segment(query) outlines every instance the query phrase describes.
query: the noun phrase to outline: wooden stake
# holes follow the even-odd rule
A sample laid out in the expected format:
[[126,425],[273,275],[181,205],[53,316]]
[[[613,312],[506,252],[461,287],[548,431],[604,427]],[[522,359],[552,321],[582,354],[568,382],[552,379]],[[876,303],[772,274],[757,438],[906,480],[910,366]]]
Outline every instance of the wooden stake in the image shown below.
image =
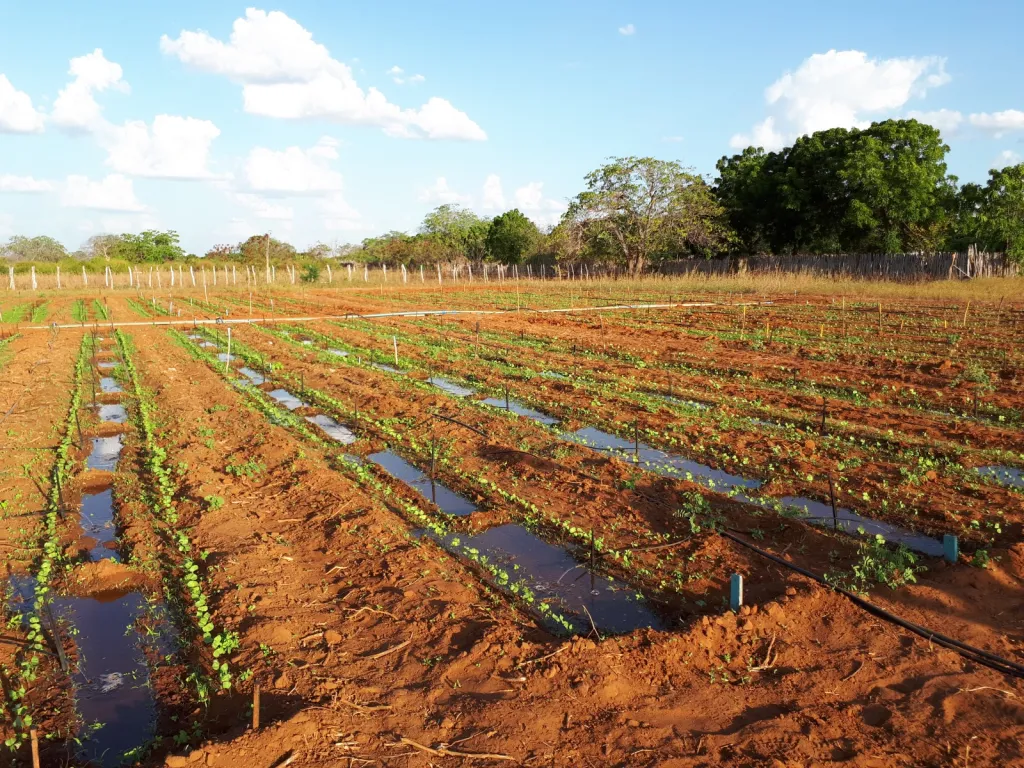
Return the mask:
[[34,726],[30,728],[31,748],[33,768],[40,768],[39,746],[38,741],[38,733],[37,728]]
[[968,300],[965,310],[963,321],[963,327],[967,328],[967,323],[970,306],[970,300]]
[[254,685],[253,698],[253,714],[252,727],[254,731],[258,730],[260,726],[260,688],[259,684]]

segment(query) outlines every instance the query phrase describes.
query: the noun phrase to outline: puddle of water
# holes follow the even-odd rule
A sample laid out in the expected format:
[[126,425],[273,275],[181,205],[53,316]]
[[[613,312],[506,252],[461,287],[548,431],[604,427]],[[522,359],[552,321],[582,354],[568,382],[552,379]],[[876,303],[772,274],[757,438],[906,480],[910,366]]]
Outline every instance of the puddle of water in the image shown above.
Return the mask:
[[198,340],[203,338],[200,334],[196,333],[191,333],[193,334],[188,334],[188,338],[192,340]]
[[119,424],[127,422],[128,416],[125,407],[119,404],[104,404],[98,406],[98,417],[101,422],[117,423]]
[[662,400],[686,407],[699,410],[710,410],[713,406],[710,404],[693,400],[679,398],[674,396],[666,395],[658,393],[652,393]]
[[307,404],[284,389],[279,388],[268,393],[270,397],[290,410],[294,410],[301,407],[305,407]]
[[[507,405],[507,410],[546,425],[553,425],[559,423],[557,419],[542,412],[528,407],[513,399],[509,399]],[[502,409],[506,409],[506,401],[499,398],[488,398],[482,401],[486,404]]]
[[55,599],[55,612],[79,630],[74,639],[79,651],[79,671],[76,675],[76,707],[86,724],[101,723],[103,727],[82,740],[80,757],[97,766],[118,766],[125,752],[147,742],[156,735],[157,711],[153,690],[149,685],[148,669],[139,634],[134,629],[135,621],[146,613],[146,601],[142,594],[134,592],[124,595],[117,594],[88,598],[63,597]]
[[[864,517],[850,510],[837,507],[836,512],[839,522],[839,529],[855,534],[862,528],[866,536],[881,534],[887,542],[906,545],[909,549],[931,556],[942,557],[944,553],[943,541],[919,534],[876,520]],[[813,522],[830,527],[834,527],[834,519],[831,505],[803,497],[783,497],[778,500],[782,505],[797,509],[814,518]]]
[[333,419],[323,414],[305,417],[307,421],[314,424],[324,431],[327,435],[336,441],[343,444],[348,445],[356,442],[356,436],[345,426],[340,424]]
[[444,378],[436,376],[431,376],[428,380],[429,383],[452,395],[459,397],[465,397],[474,394],[475,390],[458,385]]
[[994,480],[1002,485],[1018,489],[1024,489],[1024,470],[1007,466],[997,465],[990,465],[976,468],[976,471],[983,476]]
[[367,457],[393,476],[411,487],[446,513],[459,516],[468,515],[476,510],[476,506],[469,501],[438,482],[432,482],[426,474],[390,451],[383,451]]
[[441,540],[445,547],[459,554],[467,547],[477,551],[491,563],[500,567],[507,573],[510,583],[523,579],[539,600],[547,600],[573,624],[576,631],[585,633],[591,630],[586,608],[599,630],[617,633],[626,633],[642,627],[669,629],[667,622],[655,612],[647,602],[638,598],[636,590],[617,580],[596,573],[575,558],[570,551],[547,542],[518,525],[509,524],[496,527],[472,536],[449,534]]
[[685,479],[719,492],[728,492],[734,489],[756,489],[763,485],[761,481],[736,475],[672,454],[651,447],[641,442],[638,444],[589,426],[574,433],[566,433],[564,437],[575,442],[613,454],[626,461],[633,461],[662,476]]
[[306,339],[300,340],[302,345],[310,346],[313,344],[312,340]]
[[567,380],[568,376],[562,373],[553,371],[544,371],[540,373],[540,376],[547,378],[563,380]]
[[248,379],[251,384],[258,385],[265,383],[266,379],[263,374],[248,367],[242,367],[238,369],[240,373]]
[[114,378],[110,377],[102,377],[100,380],[100,388],[102,393],[120,393],[124,391]]
[[118,434],[113,436],[92,438],[92,450],[86,461],[86,467],[89,469],[113,471],[118,461],[123,445],[123,436]]
[[[217,357],[220,362],[225,362],[225,363],[229,362],[232,358],[226,353],[218,353]],[[237,358],[237,356],[234,357]]]
[[109,488],[97,493],[84,494],[82,498],[81,524],[85,534],[95,540],[96,544],[90,551],[90,560],[95,561],[106,559],[120,560],[114,549],[107,545],[115,541],[116,532],[113,517],[113,506],[112,489]]
[[328,352],[337,356],[343,357],[347,357],[349,354],[347,351],[333,348],[329,348]]
[[202,341],[198,346],[202,348],[215,348],[218,346],[214,343],[209,341]]
[[115,361],[99,361],[96,366],[101,369],[112,369],[116,367],[118,363]]
[[404,374],[404,372],[390,365],[382,363],[377,363],[375,362],[371,364],[377,369],[397,374]]
[[[91,766],[110,768],[121,765],[123,753],[147,743],[156,736],[157,704],[150,684],[144,648],[149,644],[161,657],[177,652],[177,639],[162,607],[152,608],[158,619],[156,635],[143,635],[135,630],[136,622],[147,614],[147,602],[140,592],[110,592],[87,597],[56,596],[52,601],[53,614],[64,633],[74,628],[74,640],[79,652],[79,669],[74,676],[76,708],[87,726],[79,733],[77,757]],[[10,581],[20,611],[32,602],[36,582],[32,577],[12,574]],[[88,724],[103,724],[97,731],[89,730]]]

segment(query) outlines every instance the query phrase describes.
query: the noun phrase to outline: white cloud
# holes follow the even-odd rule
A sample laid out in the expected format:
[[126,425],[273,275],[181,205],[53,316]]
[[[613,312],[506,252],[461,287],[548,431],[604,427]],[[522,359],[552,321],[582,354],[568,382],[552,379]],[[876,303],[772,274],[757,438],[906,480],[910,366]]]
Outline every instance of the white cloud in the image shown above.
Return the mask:
[[751,136],[739,134],[731,138],[730,145],[740,149],[750,144],[776,149],[799,136],[834,127],[868,127],[871,117],[883,116],[901,108],[913,97],[921,97],[930,89],[950,82],[944,67],[945,60],[937,57],[870,59],[864,51],[832,51],[812,55],[793,72],[785,74],[765,90],[765,94],[770,114],[754,128]]
[[270,12],[249,8],[244,18],[235,19],[229,42],[220,41],[204,31],[182,31],[177,39],[161,36],[161,50],[196,68],[228,77],[242,84],[244,109],[249,113],[284,119],[325,118],[348,124],[368,125],[382,128],[388,135],[405,138],[486,140],[486,133],[463,112],[457,109],[446,100],[435,97],[418,109],[402,108],[392,103],[375,87],[365,91],[356,83],[350,67],[331,56],[326,47],[314,41],[311,33],[284,13],[277,11]]
[[540,227],[552,226],[558,223],[567,208],[567,203],[543,196],[543,182],[531,182],[517,189],[514,194],[515,206],[532,219]]
[[21,133],[31,133],[42,132],[44,125],[44,116],[33,107],[31,99],[27,93],[17,90],[5,75],[0,74],[0,132]]
[[86,176],[74,175],[68,176],[61,194],[62,205],[69,207],[128,212],[141,212],[147,210],[135,197],[132,180],[120,174],[111,174],[99,181],[91,181]]
[[775,119],[770,116],[755,125],[750,135],[738,134],[733,136],[730,140],[730,146],[737,149],[743,149],[750,145],[762,147],[769,151],[778,150],[786,144],[787,137],[775,130]]
[[631,23],[630,23],[618,28],[619,33],[625,36],[630,36],[635,34],[636,30],[635,26]]
[[969,122],[974,126],[984,130],[992,132],[995,138],[1000,138],[1008,132],[1019,130],[1024,130],[1024,111],[1011,109],[993,113],[975,113],[970,115]]
[[60,91],[54,103],[51,117],[52,121],[63,128],[86,130],[94,128],[101,120],[101,109],[94,96],[94,92],[101,92],[111,88],[126,92],[130,89],[122,78],[123,72],[121,66],[106,59],[101,49],[97,48],[92,53],[71,59],[69,73],[74,79]]
[[543,189],[544,183],[539,181],[531,182],[515,190],[510,204],[506,201],[500,177],[496,174],[490,174],[484,182],[481,206],[483,210],[494,211],[504,211],[512,207],[516,208],[533,220],[540,227],[552,226],[557,223],[568,206],[564,202],[544,197]]
[[440,204],[468,204],[471,200],[470,196],[461,194],[449,187],[445,177],[438,177],[434,184],[421,190],[419,197],[421,201]]
[[365,229],[361,214],[346,201],[341,193],[337,192],[327,197],[319,203],[318,207],[323,216],[323,222],[326,229],[333,231],[355,231]]
[[100,232],[113,233],[135,232],[159,228],[159,220],[154,216],[148,213],[133,213],[128,215],[123,214],[105,215],[100,218],[100,226],[96,230]]
[[44,180],[38,180],[29,176],[17,176],[8,174],[0,175],[0,192],[19,192],[30,193],[51,191],[54,188],[51,182]]
[[500,177],[496,174],[491,174],[486,177],[483,187],[482,202],[482,209],[492,211],[504,211],[506,208],[506,203],[503,191]]
[[955,133],[963,121],[963,116],[961,112],[944,108],[934,111],[911,111],[907,113],[906,117],[932,126],[936,128],[941,132],[949,134]]
[[340,190],[343,182],[342,175],[329,166],[338,158],[337,141],[329,137],[322,137],[313,148],[304,150],[297,146],[289,147],[281,152],[257,146],[251,150],[246,161],[244,171],[246,182],[251,189],[262,192],[284,194],[323,194]]
[[215,175],[207,168],[211,144],[220,135],[220,131],[212,122],[195,118],[169,115],[157,115],[150,127],[143,121],[128,121],[120,126],[105,123],[97,128],[97,140],[108,152],[107,164],[116,172],[136,176],[172,179],[210,179]]
[[289,205],[268,200],[259,195],[248,193],[235,193],[234,198],[237,202],[250,210],[257,218],[264,219],[286,221],[291,221],[294,217],[294,209]]
[[1024,159],[1018,152],[1011,150],[1003,150],[992,164],[992,169],[1000,169],[1020,163]]
[[417,84],[421,83],[425,81],[425,76],[421,74],[416,74],[411,76],[408,80],[409,84]]

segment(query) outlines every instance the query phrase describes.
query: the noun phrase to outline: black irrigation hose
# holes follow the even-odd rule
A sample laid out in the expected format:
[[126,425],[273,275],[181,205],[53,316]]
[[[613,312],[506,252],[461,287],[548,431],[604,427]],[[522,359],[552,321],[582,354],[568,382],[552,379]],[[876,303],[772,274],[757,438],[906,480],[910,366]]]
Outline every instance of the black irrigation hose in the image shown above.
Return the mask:
[[957,652],[965,658],[1009,676],[1024,679],[1024,665],[1017,663],[902,619],[847,590],[830,584],[822,577],[757,547],[727,531],[718,531],[721,535],[751,550],[762,557],[792,570],[842,595],[859,607],[877,617],[909,631],[931,642]]

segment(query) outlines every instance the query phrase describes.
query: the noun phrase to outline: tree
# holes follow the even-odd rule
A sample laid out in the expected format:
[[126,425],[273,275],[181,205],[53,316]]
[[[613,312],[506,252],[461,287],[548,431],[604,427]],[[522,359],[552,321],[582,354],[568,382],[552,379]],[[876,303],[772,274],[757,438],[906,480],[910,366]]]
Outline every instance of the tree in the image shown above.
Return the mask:
[[516,208],[493,219],[489,228],[485,243],[487,253],[491,259],[507,264],[521,263],[524,256],[538,244],[542,236],[536,225]]
[[123,245],[123,240],[124,236],[116,234],[102,234],[91,236],[87,241],[83,249],[89,258],[102,258],[107,261],[111,258],[118,256]]
[[439,245],[442,255],[447,258],[454,258],[461,256],[473,260],[483,259],[487,235],[491,221],[479,217],[473,212],[453,204],[444,204],[426,215],[420,228],[420,233]]
[[975,184],[966,184],[957,193],[954,208],[954,233],[950,239],[952,247],[962,250],[972,244],[979,246],[983,250],[1004,252],[1024,265],[1024,163],[989,172],[989,179],[985,187]]
[[[243,262],[252,265],[261,266],[265,264],[267,251],[267,234],[257,234],[251,236],[237,245],[237,250]],[[270,237],[269,254],[271,263],[279,263],[283,261],[292,260],[297,256],[297,250],[290,244]]]
[[20,236],[13,236],[4,246],[0,247],[0,254],[6,259],[12,261],[22,261],[55,262],[67,257],[67,253],[63,245],[54,239],[47,236],[28,237]]
[[734,237],[726,219],[725,212],[703,179],[674,162],[645,158],[617,158],[586,176],[587,190],[579,194],[562,218],[569,231],[567,241],[579,247],[582,253],[609,254],[634,274],[640,274],[652,259],[687,253],[709,255],[726,247]]
[[177,232],[169,230],[165,232],[147,230],[139,234],[123,234],[115,241],[111,241],[103,255],[107,258],[120,258],[130,262],[145,263],[180,261],[185,258],[185,252],[180,246]]
[[955,191],[946,173],[945,155],[950,148],[942,142],[938,129],[914,120],[888,120],[851,134],[845,163],[839,175],[846,186],[849,201],[845,222],[851,227],[849,244],[855,248],[893,253],[937,248],[943,236],[950,201]]
[[829,129],[798,138],[791,146],[771,154],[753,146],[730,158],[723,157],[717,165],[716,194],[738,234],[738,241],[746,252],[769,250],[776,253],[869,250],[892,252],[936,248],[942,243],[954,203],[955,179],[946,175],[945,155],[948,150],[937,129],[913,120],[891,120],[873,124],[865,130]]

